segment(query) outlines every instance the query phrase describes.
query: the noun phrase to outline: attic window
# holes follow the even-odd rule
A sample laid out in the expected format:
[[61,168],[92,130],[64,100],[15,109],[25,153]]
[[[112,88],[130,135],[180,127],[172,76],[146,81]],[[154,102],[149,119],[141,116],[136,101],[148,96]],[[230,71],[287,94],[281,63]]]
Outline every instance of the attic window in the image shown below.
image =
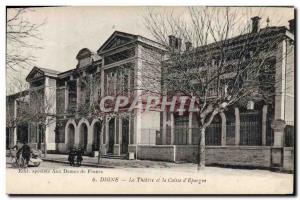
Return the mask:
[[128,49],[105,57],[104,60],[105,65],[120,61],[126,59],[133,57],[135,54],[135,48],[130,48],[132,49]]

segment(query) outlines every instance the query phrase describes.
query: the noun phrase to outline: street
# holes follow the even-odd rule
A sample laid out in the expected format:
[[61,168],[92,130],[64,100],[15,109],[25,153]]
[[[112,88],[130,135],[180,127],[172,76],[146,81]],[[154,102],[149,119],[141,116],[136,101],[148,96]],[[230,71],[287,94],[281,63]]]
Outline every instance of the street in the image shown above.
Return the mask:
[[[127,193],[151,193],[159,191],[159,193],[187,193],[214,194],[218,193],[251,194],[285,194],[293,192],[293,174],[281,173],[255,169],[251,170],[247,169],[236,169],[216,167],[207,167],[203,170],[198,172],[195,164],[189,163],[176,164],[174,163],[134,160],[136,161],[120,160],[114,159],[113,162],[117,165],[110,168],[72,167],[64,163],[49,162],[45,161],[38,167],[30,167],[25,170],[20,170],[12,167],[8,158],[7,165],[7,184],[14,187],[8,187],[8,191],[12,192],[16,191],[20,193],[38,193],[42,192],[36,188],[28,188],[21,184],[22,182],[26,185],[29,181],[47,189],[46,193],[67,193],[72,191],[73,187],[79,187],[78,192],[98,194],[112,193],[116,194]],[[131,162],[139,167],[120,167],[122,164]],[[98,183],[99,187],[95,187]],[[144,167],[141,166],[144,162]],[[157,182],[154,184],[150,183]]]

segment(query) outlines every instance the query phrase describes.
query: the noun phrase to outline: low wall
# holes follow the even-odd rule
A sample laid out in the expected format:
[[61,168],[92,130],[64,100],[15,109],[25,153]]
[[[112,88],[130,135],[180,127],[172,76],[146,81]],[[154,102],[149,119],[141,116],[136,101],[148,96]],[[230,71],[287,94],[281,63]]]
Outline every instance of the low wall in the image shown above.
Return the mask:
[[216,164],[236,166],[261,167],[269,168],[271,165],[271,149],[270,147],[260,146],[227,146],[225,147],[207,147],[206,150],[206,163],[209,164]]
[[137,158],[143,160],[152,160],[169,161],[174,161],[174,146],[172,145],[138,145],[137,150]]
[[[256,167],[270,167],[271,163],[270,162],[271,151],[270,147],[256,146],[206,146],[206,164],[209,165],[217,164],[218,165],[243,166]],[[197,162],[198,150],[198,145],[193,145],[181,146],[177,145],[176,148],[176,161]]]
[[114,144],[113,150],[113,154],[116,155],[120,155],[120,145],[118,144]]
[[[271,154],[270,156],[271,151],[270,147],[254,146],[206,146],[206,165],[213,165],[215,164],[220,165],[235,166],[248,167],[260,167],[269,168],[271,165],[270,160]],[[196,163],[198,154],[198,145],[138,145],[138,159],[159,160],[181,162],[192,162]],[[288,153],[288,151],[285,152]]]
[[175,148],[176,155],[175,157],[175,161],[183,161],[196,163],[197,162],[198,150],[198,146],[196,145],[176,145]]
[[283,170],[288,171],[293,171],[294,169],[294,148],[292,147],[285,147],[283,152],[284,156],[283,163]]

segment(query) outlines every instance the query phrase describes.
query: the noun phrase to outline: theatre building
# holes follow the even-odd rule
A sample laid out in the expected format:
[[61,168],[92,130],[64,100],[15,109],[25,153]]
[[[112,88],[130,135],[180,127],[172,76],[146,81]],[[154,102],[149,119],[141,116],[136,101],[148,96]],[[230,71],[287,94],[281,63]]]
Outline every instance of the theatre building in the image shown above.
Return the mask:
[[[139,95],[139,91],[133,88],[138,85],[143,73],[152,65],[158,65],[167,59],[166,54],[167,49],[163,45],[141,36],[122,32],[115,31],[97,51],[93,52],[86,48],[81,49],[76,56],[78,64],[67,71],[61,72],[42,68],[34,67],[25,80],[31,85],[25,93],[7,96],[7,113],[10,119],[18,118],[17,114],[18,106],[31,105],[38,99],[46,104],[47,113],[51,113],[51,117],[46,118],[49,122],[44,129],[37,123],[31,122],[7,126],[7,147],[12,146],[18,140],[25,141],[35,148],[42,150],[46,142],[47,152],[65,154],[73,147],[82,147],[86,155],[95,155],[99,150],[104,157],[118,156],[125,159],[130,152],[136,159],[157,160],[176,162],[196,162],[198,149],[199,128],[193,113],[181,115],[168,111],[158,112],[154,111],[140,112],[137,108],[131,112],[118,115],[108,114],[96,114],[98,104],[103,96],[126,96]],[[284,73],[294,70],[294,20],[290,20],[290,27],[258,27],[250,34],[263,33],[277,35],[282,38],[273,53],[273,65],[282,73],[282,83],[278,86],[282,92],[276,95],[273,102],[267,105],[260,102],[251,101],[249,107],[233,106],[227,111],[217,115],[206,131],[206,164],[212,164],[269,168],[273,166],[280,166],[287,170],[293,170],[294,142],[294,73]],[[284,122],[286,128],[280,129],[271,125],[274,120]],[[233,45],[238,45],[241,36],[230,39]],[[180,43],[175,36],[170,36],[170,45],[175,45],[174,40]]]

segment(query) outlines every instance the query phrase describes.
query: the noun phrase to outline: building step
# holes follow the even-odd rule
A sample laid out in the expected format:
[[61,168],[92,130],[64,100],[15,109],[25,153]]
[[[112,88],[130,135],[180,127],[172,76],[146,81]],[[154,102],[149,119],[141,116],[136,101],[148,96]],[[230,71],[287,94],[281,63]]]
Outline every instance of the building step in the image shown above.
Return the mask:
[[111,154],[108,154],[100,156],[103,158],[114,159],[128,159],[128,155],[126,154],[117,155]]

